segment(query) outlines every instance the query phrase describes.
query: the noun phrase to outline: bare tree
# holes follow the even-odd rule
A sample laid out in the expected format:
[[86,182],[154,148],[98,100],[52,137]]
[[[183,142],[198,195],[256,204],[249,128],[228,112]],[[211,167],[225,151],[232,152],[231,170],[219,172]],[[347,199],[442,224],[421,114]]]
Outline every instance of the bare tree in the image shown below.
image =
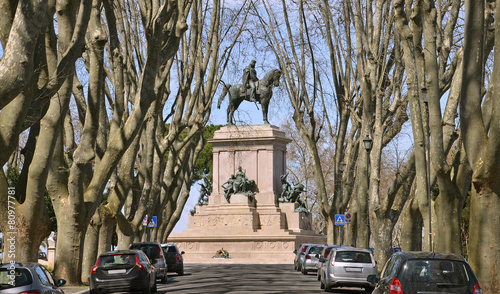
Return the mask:
[[[101,3],[94,0],[89,29],[89,52],[85,56],[89,85],[87,103],[83,108],[85,112],[82,135],[78,144],[70,141],[76,138],[66,138],[76,147],[73,152],[66,154],[58,151],[58,157],[52,160],[52,168],[48,183],[58,221],[58,233],[64,236],[57,241],[55,276],[63,276],[71,283],[79,283],[81,276],[82,254],[87,227],[102,198],[104,190],[119,161],[142,127],[151,105],[163,97],[156,90],[156,85],[163,83],[160,77],[157,73],[177,52],[180,37],[187,28],[186,19],[189,6],[184,2],[171,1],[165,2],[130,2],[121,4],[116,2],[105,5],[108,15],[108,28],[104,27],[100,9]],[[101,119],[106,116],[102,114],[105,95],[110,99],[113,114],[119,115],[113,119],[109,139],[98,138],[106,133],[98,130],[107,126]],[[126,35],[139,27],[129,27],[119,31],[110,14],[114,14],[118,23],[133,19],[142,21],[132,23],[137,26],[142,24],[145,39],[132,39]],[[109,64],[113,66],[112,71],[104,66],[103,54],[105,45],[109,41],[107,36],[120,36],[124,44],[117,43],[117,37],[110,42],[113,49],[108,56],[114,57]],[[109,97],[102,78],[105,74],[112,83],[116,78],[114,97]],[[127,73],[128,89],[121,82],[121,70]],[[137,11],[136,15],[126,15],[127,11]],[[56,149],[62,150],[64,144],[59,144]],[[66,155],[71,160],[64,160],[61,155]],[[122,115],[131,108],[130,114]]]
[[[500,81],[499,69],[500,59],[498,48],[500,40],[500,23],[496,17],[493,23],[492,18],[494,14],[494,3],[487,1],[467,1],[465,3],[465,30],[462,78],[460,97],[460,124],[464,147],[468,161],[473,171],[472,176],[470,219],[470,241],[468,250],[469,260],[480,281],[488,281],[481,284],[484,293],[495,293],[500,291],[500,275],[498,265],[500,258],[498,249],[500,224],[498,213],[500,206],[500,177],[498,161],[500,149],[499,140],[496,139],[499,133],[498,125],[500,122],[497,111],[500,101],[497,87]],[[487,89],[485,94],[485,65],[489,50],[487,33],[490,28],[494,28],[494,41],[495,49],[494,54],[493,73],[487,84]]]
[[[0,79],[16,78],[18,82],[2,84],[0,91],[4,91],[2,103],[8,104],[0,114],[0,120],[10,120],[1,131],[6,136],[2,143],[2,159],[4,164],[17,145],[17,138],[24,129],[31,126],[28,142],[23,151],[24,156],[23,169],[16,186],[16,230],[18,231],[16,260],[38,260],[38,245],[49,235],[48,216],[44,203],[45,185],[48,174],[48,166],[62,125],[60,121],[64,119],[71,93],[72,75],[75,61],[83,45],[91,8],[88,1],[76,2],[66,6],[54,3],[42,3],[42,1],[10,1],[11,7],[2,14],[2,25],[6,32],[11,32],[9,40],[1,39],[5,50],[2,60],[3,71],[10,66],[9,72],[0,73]],[[58,22],[65,25],[59,31],[59,42],[56,47],[55,29],[51,19],[57,9]],[[40,21],[28,32],[23,32],[32,21]],[[7,192],[2,190],[2,197],[7,203]],[[2,218],[2,228],[6,223],[7,219]],[[4,0],[1,5],[8,5]],[[16,66],[17,61],[22,62]],[[57,96],[51,96],[57,92]]]
[[[461,76],[460,72],[462,55],[455,42],[460,38],[456,31],[457,21],[459,17],[460,1],[440,2],[435,6],[433,1],[409,2],[404,5],[402,1],[396,1],[397,21],[397,31],[403,42],[403,58],[407,75],[408,92],[414,101],[410,105],[415,143],[415,152],[417,179],[415,195],[411,200],[406,217],[420,221],[415,222],[403,221],[405,249],[421,250],[420,236],[422,224],[425,228],[425,248],[431,249],[431,228],[434,227],[437,233],[433,235],[439,239],[434,250],[461,253],[460,238],[460,217],[467,190],[460,189],[460,184],[452,174],[453,170],[447,158],[453,144],[458,137],[455,124],[457,114],[459,91]],[[434,203],[435,213],[431,212],[433,201],[429,202],[433,184],[437,184],[440,192]],[[444,115],[441,114],[441,98],[448,90],[448,97]],[[428,102],[422,99],[428,92]],[[434,214],[434,226],[429,222]],[[420,92],[424,87],[426,92]],[[412,17],[407,17],[410,12]]]

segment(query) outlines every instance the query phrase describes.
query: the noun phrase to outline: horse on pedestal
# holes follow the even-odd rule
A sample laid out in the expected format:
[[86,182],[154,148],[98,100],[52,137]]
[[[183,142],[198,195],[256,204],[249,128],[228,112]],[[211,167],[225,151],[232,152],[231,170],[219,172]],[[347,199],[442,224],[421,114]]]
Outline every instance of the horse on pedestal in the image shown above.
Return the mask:
[[[264,124],[269,124],[268,117],[268,111],[269,103],[273,94],[272,87],[276,87],[279,86],[279,82],[282,72],[280,69],[273,69],[266,74],[260,81],[259,79],[256,89],[256,100],[261,104]],[[251,89],[239,84],[236,85],[224,84],[223,92],[219,98],[217,107],[220,109],[221,104],[227,94],[229,93],[229,104],[227,110],[227,122],[229,126],[234,125],[233,119],[234,117],[234,113],[243,101],[249,101]]]

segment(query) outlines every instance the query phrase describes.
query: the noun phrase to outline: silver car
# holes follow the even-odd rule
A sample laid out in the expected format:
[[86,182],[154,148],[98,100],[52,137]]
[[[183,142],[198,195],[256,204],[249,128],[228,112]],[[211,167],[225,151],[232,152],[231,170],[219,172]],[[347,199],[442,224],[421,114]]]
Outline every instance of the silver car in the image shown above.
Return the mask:
[[323,264],[321,280],[321,285],[319,286],[327,292],[336,287],[356,287],[365,288],[366,291],[372,291],[375,286],[375,283],[367,281],[367,277],[371,275],[378,275],[377,265],[372,254],[369,249],[365,249],[350,247],[342,247],[331,251],[328,257]]
[[312,271],[316,272],[317,271],[317,267],[316,266],[319,260],[319,255],[322,252],[325,245],[311,245],[306,251],[304,256],[302,260],[301,270],[302,274],[306,275],[310,272]]
[[313,244],[309,243],[303,243],[299,245],[298,248],[293,251],[294,254],[296,255],[294,259],[294,270],[299,271],[301,271],[302,262],[305,255],[306,250]]
[[50,293],[59,294],[64,294],[63,290],[58,288],[66,283],[66,280],[61,279],[56,282],[46,268],[42,265],[32,262],[28,262],[24,263],[4,264],[0,267],[0,293],[35,293],[46,294]]
[[321,280],[322,270],[323,264],[328,256],[331,250],[334,250],[338,248],[342,247],[342,245],[328,245],[326,246],[325,246],[320,254],[318,254],[317,259],[318,257],[318,262],[316,265],[317,280],[319,281]]

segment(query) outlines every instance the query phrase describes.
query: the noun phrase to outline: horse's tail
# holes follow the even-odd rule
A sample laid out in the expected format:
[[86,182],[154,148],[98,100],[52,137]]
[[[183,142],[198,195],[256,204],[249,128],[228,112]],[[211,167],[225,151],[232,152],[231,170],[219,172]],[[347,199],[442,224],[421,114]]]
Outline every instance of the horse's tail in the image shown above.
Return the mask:
[[220,107],[231,86],[230,84],[225,84],[224,82],[223,91],[221,95],[218,100],[217,108],[220,109]]

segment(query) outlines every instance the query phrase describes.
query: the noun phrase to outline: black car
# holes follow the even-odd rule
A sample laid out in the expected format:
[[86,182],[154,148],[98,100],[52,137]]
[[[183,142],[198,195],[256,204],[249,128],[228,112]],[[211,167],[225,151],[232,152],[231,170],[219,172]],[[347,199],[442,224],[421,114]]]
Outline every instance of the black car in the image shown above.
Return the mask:
[[374,275],[367,278],[368,281],[377,283],[375,288],[373,294],[389,293],[396,294],[439,293],[474,294],[481,294],[482,292],[479,282],[473,271],[467,262],[461,255],[449,253],[419,252],[395,252],[386,263],[382,271],[379,279]]
[[[139,250],[118,250],[104,253],[100,255],[95,265],[91,268],[90,283],[90,293],[132,291],[142,291],[142,293],[149,294],[157,291],[156,276],[156,269],[145,254]],[[154,259],[152,262],[155,263]]]
[[135,250],[139,250],[143,251],[152,263],[155,259],[154,265],[156,269],[158,279],[161,279],[161,283],[167,283],[167,268],[166,261],[164,257],[163,251],[160,244],[156,242],[139,242],[130,244],[128,249]]
[[183,259],[182,255],[186,253],[182,250],[181,253],[175,244],[162,244],[162,249],[164,253],[165,259],[167,264],[168,272],[175,272],[180,276],[184,275]]

